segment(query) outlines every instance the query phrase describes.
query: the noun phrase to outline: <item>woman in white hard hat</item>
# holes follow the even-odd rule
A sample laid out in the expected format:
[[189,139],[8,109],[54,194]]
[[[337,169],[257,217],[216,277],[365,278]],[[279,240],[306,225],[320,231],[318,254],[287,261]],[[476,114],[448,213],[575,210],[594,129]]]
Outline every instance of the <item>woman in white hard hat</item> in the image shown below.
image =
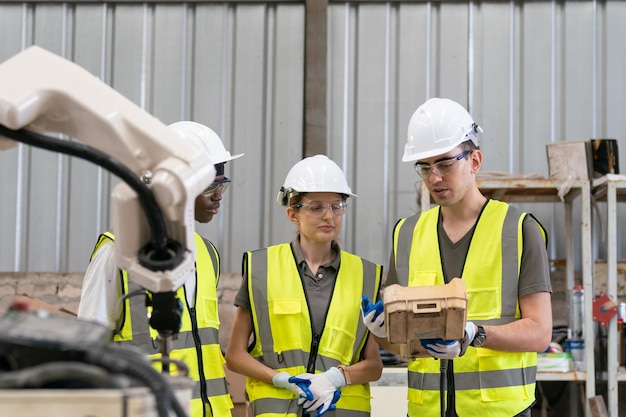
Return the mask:
[[296,416],[308,412],[317,415],[363,417],[371,415],[369,382],[377,380],[383,371],[377,344],[360,318],[359,302],[363,294],[376,300],[381,281],[383,267],[341,250],[337,241],[349,197],[357,197],[352,192],[341,169],[326,156],[318,155],[304,159],[293,166],[278,194],[278,203],[286,207],[287,218],[299,229],[294,241],[246,253],[243,259],[243,282],[235,301],[237,308],[226,356],[229,369],[247,376],[246,389],[254,415]]

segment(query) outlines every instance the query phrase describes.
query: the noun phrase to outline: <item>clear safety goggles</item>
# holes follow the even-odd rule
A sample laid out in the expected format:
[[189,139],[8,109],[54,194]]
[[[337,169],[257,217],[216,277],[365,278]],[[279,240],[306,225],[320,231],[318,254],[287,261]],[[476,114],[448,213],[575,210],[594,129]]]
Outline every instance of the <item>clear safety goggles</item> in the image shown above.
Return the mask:
[[231,182],[231,180],[225,177],[225,178],[219,181],[213,182],[201,195],[206,198],[210,198],[214,195],[218,193],[221,195],[225,192]]
[[451,173],[454,168],[455,164],[462,159],[466,157],[474,151],[472,150],[467,150],[456,156],[447,158],[440,160],[435,163],[431,164],[424,164],[417,162],[415,165],[415,170],[422,178],[427,179],[431,173],[441,177]]
[[345,212],[347,205],[346,201],[339,201],[328,203],[317,201],[312,201],[310,202],[300,203],[293,206],[293,207],[298,209],[302,208],[309,214],[314,217],[320,218],[324,216],[327,212],[330,209],[333,216],[342,216]]

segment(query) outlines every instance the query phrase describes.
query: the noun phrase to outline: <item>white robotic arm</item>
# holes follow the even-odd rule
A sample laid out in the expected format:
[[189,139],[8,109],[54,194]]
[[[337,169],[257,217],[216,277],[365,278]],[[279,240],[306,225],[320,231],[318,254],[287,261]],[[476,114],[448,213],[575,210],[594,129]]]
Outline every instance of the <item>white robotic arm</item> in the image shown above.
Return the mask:
[[[119,266],[128,271],[130,279],[153,293],[176,291],[195,272],[194,215],[194,200],[215,178],[215,169],[205,155],[177,137],[167,126],[82,68],[74,63],[36,46],[32,46],[4,62],[0,66],[0,127],[37,134],[63,134],[85,143],[107,155],[114,157],[134,173],[137,180],[147,173],[151,173],[151,192],[161,213],[167,238],[172,242],[181,244],[182,258],[175,262],[151,262],[152,251],[146,249],[154,239],[154,231],[135,190],[126,183],[120,183],[113,191],[113,225],[116,236],[116,259]],[[4,130],[4,137],[0,136],[0,150],[12,147],[15,143]],[[162,260],[164,247],[156,248]],[[170,248],[165,248],[165,254],[171,252]],[[164,242],[152,242],[158,246]]]

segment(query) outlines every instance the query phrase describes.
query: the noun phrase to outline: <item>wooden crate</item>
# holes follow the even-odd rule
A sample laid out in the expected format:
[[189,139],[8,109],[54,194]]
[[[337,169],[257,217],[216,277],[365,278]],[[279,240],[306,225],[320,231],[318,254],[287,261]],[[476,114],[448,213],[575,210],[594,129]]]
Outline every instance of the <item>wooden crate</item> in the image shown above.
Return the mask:
[[385,321],[389,343],[406,345],[404,357],[421,357],[424,353],[418,340],[426,338],[440,338],[446,340],[463,339],[466,319],[467,299],[465,281],[456,277],[448,284],[444,285],[405,287],[396,284],[385,288],[383,295],[385,310]]

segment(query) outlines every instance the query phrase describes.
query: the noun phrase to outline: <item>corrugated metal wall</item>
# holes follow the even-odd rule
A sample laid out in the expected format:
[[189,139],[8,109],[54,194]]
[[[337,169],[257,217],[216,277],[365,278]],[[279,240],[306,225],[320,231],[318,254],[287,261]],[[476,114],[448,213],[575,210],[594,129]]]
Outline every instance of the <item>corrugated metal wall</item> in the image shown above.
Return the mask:
[[[625,1],[431,2],[349,3],[331,2],[328,17],[328,154],[346,170],[352,189],[360,196],[350,206],[342,239],[345,248],[386,266],[394,221],[416,211],[417,177],[411,165],[400,162],[408,121],[415,108],[430,96],[446,96],[465,104],[483,129],[484,169],[520,174],[548,175],[546,143],[595,137],[618,138],[626,150],[624,109],[626,61]],[[187,118],[208,124],[221,135],[231,152],[247,154],[226,167],[233,180],[218,218],[198,230],[215,242],[222,252],[224,272],[239,272],[242,252],[291,239],[295,231],[274,199],[288,169],[303,156],[304,3],[279,3],[35,3],[0,3],[0,62],[34,43],[78,63],[165,123]],[[84,271],[98,234],[111,226],[108,194],[118,180],[93,165],[73,158],[22,145],[0,153],[0,181],[3,197],[0,207],[0,271]],[[552,258],[564,258],[562,207],[536,204],[530,208],[552,232]],[[626,209],[620,206],[621,236],[626,235]],[[617,258],[626,258],[625,244],[621,242]]]

